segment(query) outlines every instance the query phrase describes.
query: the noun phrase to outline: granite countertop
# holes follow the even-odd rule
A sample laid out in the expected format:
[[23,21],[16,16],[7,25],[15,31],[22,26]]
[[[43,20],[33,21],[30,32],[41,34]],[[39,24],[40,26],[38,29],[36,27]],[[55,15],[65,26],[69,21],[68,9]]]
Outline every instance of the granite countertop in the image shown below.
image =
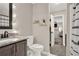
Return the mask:
[[28,39],[28,37],[18,36],[19,37],[10,38],[6,38],[0,39],[0,47],[7,45],[18,42],[24,40]]

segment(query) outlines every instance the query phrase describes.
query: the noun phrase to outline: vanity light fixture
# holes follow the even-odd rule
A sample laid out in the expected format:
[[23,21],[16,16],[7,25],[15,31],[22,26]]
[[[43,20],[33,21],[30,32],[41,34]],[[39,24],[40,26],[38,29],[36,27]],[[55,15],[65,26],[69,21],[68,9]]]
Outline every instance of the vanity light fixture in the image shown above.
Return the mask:
[[46,20],[44,19],[42,19],[40,23],[41,26],[46,26],[47,24],[46,25]]

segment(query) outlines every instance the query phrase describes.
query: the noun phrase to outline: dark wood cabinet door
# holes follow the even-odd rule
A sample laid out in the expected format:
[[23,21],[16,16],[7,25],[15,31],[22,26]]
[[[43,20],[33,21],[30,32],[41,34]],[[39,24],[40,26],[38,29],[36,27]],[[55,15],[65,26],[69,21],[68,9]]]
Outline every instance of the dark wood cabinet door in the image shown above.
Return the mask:
[[[12,55],[11,50],[13,46],[14,45],[7,45],[9,46],[1,47],[0,50],[0,56],[11,56]],[[13,47],[13,49],[14,49],[14,48]],[[13,51],[13,53],[14,53],[14,52]]]
[[15,44],[12,44],[10,47],[10,56],[15,56]]
[[26,40],[22,41],[9,45],[2,47],[0,47],[0,56],[26,56]]
[[15,55],[18,56],[25,56],[26,54],[26,40],[24,41],[22,41],[15,44]]

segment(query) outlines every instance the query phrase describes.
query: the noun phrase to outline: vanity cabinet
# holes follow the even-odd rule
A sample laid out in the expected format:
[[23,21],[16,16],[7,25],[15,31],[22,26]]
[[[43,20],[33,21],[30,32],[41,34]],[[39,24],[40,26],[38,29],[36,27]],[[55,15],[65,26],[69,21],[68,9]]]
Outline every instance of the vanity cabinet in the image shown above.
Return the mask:
[[21,41],[23,42],[19,42],[15,44],[15,53],[16,51],[15,55],[18,56],[25,56],[26,54],[26,41]]
[[10,53],[10,56],[15,56],[15,44],[11,44],[13,45],[10,45],[10,51],[9,49]]
[[22,40],[22,41],[17,42],[4,46],[0,47],[0,56],[26,56],[26,40]]
[[8,56],[16,54],[14,52],[14,43],[13,45],[5,46],[0,48],[0,56]]

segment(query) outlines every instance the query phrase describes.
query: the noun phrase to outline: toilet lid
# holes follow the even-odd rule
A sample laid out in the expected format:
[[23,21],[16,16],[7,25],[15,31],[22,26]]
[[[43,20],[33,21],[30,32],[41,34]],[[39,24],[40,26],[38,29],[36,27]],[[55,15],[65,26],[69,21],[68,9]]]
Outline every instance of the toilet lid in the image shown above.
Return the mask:
[[33,48],[43,48],[43,45],[38,44],[34,44],[29,47]]

